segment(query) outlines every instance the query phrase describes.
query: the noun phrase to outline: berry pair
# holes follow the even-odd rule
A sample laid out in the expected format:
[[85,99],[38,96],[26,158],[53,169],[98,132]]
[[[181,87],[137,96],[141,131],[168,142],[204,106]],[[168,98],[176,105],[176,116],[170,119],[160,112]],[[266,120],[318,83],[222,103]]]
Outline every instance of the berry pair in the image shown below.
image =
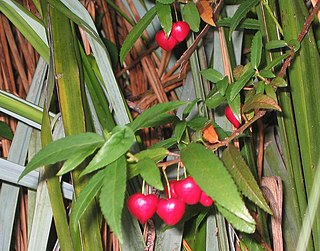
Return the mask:
[[[204,206],[208,207],[212,205],[213,201],[211,197],[210,197],[203,191],[201,189],[191,176],[188,177],[182,180],[176,181],[178,180],[173,180],[169,182],[169,187],[171,194],[171,198],[174,198],[182,200],[185,203],[189,205],[194,205],[198,203],[202,204]],[[169,195],[168,187],[166,187],[166,193],[168,197]]]
[[183,21],[179,21],[174,23],[173,23],[170,35],[168,38],[163,30],[158,31],[155,37],[155,39],[159,46],[165,50],[168,51],[172,50],[178,43],[183,41],[188,35],[190,30],[189,24]]
[[168,225],[174,225],[178,223],[184,215],[185,209],[185,203],[178,199],[173,198],[163,199],[158,199],[158,197],[153,194],[145,195],[141,193],[137,193],[130,196],[128,200],[128,208],[131,214],[139,220],[142,225],[156,213],[157,213],[162,220]]

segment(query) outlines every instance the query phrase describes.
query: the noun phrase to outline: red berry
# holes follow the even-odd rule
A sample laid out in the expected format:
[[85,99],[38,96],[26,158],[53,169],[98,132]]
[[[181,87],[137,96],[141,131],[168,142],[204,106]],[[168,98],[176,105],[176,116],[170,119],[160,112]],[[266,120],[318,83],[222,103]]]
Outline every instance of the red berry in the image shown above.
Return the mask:
[[200,188],[191,176],[190,176],[185,179],[181,180],[174,184],[174,188],[177,195],[187,204],[192,205],[197,204],[200,200],[201,194],[202,192]]
[[188,36],[190,29],[190,28],[187,22],[181,21],[177,21],[179,22],[175,22],[172,26],[171,36],[175,38],[178,42],[182,42]]
[[129,197],[127,205],[129,210],[131,214],[137,218],[140,222],[142,224],[143,224],[149,219],[153,216],[157,209],[158,200],[157,196],[153,194],[146,195],[139,193],[135,193],[137,194],[134,194]]
[[208,207],[212,205],[213,203],[213,199],[207,195],[204,191],[202,191],[200,199],[200,204],[201,204],[206,207]]
[[160,47],[167,51],[170,51],[174,48],[178,42],[175,38],[170,35],[169,38],[167,38],[165,32],[163,30],[159,30],[161,31],[158,31],[155,37],[156,42],[157,42]]
[[178,198],[178,194],[177,196],[175,189],[174,190],[174,186],[177,182],[177,180],[173,180],[169,181],[169,188],[168,187],[167,185],[165,188],[165,193],[167,197],[168,198],[169,198],[169,194],[168,189],[170,188],[171,198]]
[[225,110],[225,115],[230,122],[232,123],[235,128],[239,128],[241,124],[240,123],[237,118],[236,118],[229,105],[228,105]]
[[157,213],[162,220],[168,225],[174,225],[178,223],[182,218],[184,214],[186,207],[185,203],[182,201],[178,199],[174,198],[170,198],[168,199],[159,199],[157,211]]

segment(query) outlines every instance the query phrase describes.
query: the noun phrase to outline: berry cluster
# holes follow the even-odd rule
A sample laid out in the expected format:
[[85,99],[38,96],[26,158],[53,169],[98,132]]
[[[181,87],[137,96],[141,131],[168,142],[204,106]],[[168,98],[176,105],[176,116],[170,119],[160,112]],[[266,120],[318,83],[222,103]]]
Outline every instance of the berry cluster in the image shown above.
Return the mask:
[[179,21],[174,23],[173,23],[170,35],[168,38],[163,30],[158,31],[155,37],[155,39],[159,46],[165,50],[168,51],[172,50],[178,43],[183,41],[188,36],[190,29],[189,24],[183,21]]
[[194,205],[199,203],[207,207],[212,205],[213,201],[197,184],[191,176],[190,176],[182,180],[173,180],[169,182],[169,186],[166,187],[165,192],[168,198],[159,198],[153,194],[145,195],[141,193],[137,193],[130,196],[128,200],[128,208],[132,215],[135,216],[143,225],[149,219],[156,213],[167,225],[174,225],[178,223],[182,218],[184,214],[186,209],[186,205]]

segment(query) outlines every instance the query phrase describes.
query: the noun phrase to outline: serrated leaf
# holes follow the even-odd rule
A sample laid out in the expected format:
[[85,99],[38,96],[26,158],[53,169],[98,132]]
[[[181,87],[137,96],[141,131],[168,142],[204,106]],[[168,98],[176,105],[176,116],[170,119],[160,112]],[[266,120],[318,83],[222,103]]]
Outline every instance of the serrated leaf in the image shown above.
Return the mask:
[[247,64],[244,68],[241,77],[229,87],[227,93],[226,93],[228,101],[233,101],[234,99],[246,85],[253,76],[254,76],[255,72],[251,64]]
[[201,188],[204,191],[218,203],[236,216],[249,223],[254,224],[254,221],[244,203],[233,180],[220,159],[211,151],[206,148],[202,145],[197,143],[191,143],[185,148],[181,150],[181,159],[187,170]]
[[127,152],[135,141],[135,136],[133,132],[130,127],[126,126],[116,126],[116,132],[111,135],[111,136],[100,149],[87,166],[81,174],[80,176],[90,173],[110,164],[111,163],[116,160]]
[[274,99],[266,95],[262,94],[257,94],[247,100],[243,106],[242,109],[245,113],[255,109],[271,109],[279,111],[281,111],[281,109],[278,104],[274,101]]
[[137,40],[142,34],[144,32],[155,16],[156,14],[156,8],[155,6],[148,10],[148,11],[133,28],[126,37],[122,45],[120,52],[120,62],[123,62],[126,56]]
[[140,174],[145,181],[150,185],[159,190],[163,190],[164,188],[161,179],[161,174],[159,169],[153,160],[149,158],[145,158],[138,161],[137,166],[137,168]]
[[277,98],[276,92],[272,85],[267,84],[265,87],[265,94],[270,97],[276,102],[274,103],[278,103]]
[[156,3],[156,7],[157,13],[161,26],[165,32],[168,37],[170,33],[172,28],[172,21],[171,8],[169,4],[163,4],[158,1]]
[[[261,27],[260,24],[259,20],[255,19],[248,18],[243,20],[242,20],[238,26],[239,29],[245,29],[256,30],[260,30]],[[231,18],[227,17],[229,18],[224,18],[217,21],[217,24],[218,26],[229,27],[231,26]]]
[[174,0],[157,0],[157,2],[164,4],[170,4],[174,2]]
[[82,151],[80,151],[71,156],[70,157],[70,158],[66,160],[61,168],[57,174],[59,176],[63,175],[64,174],[73,170],[79,165],[89,156],[96,150],[96,147],[91,147],[93,148],[89,148]]
[[270,84],[273,86],[280,87],[286,87],[287,85],[287,83],[283,78],[277,77],[276,78],[272,80]]
[[257,0],[246,0],[241,4],[231,19],[230,29],[229,34],[229,39],[230,41],[233,32],[237,27],[241,21],[245,18],[247,13],[251,10],[251,8],[258,4],[261,1]]
[[269,50],[275,49],[282,48],[288,45],[286,41],[282,40],[273,40],[266,43],[266,49]]
[[144,158],[149,158],[156,162],[160,161],[165,158],[168,154],[169,152],[166,148],[160,147],[157,148],[147,149],[140,152],[134,155],[138,160],[140,160]]
[[288,57],[290,56],[290,53],[286,53],[272,60],[265,68],[265,70],[269,70],[281,63]]
[[157,143],[153,145],[152,145],[150,149],[152,149],[162,147],[166,149],[170,148],[172,146],[177,143],[177,139],[174,137],[173,137],[160,141]]
[[103,137],[97,134],[88,132],[89,133],[83,133],[66,137],[53,142],[48,145],[42,149],[33,157],[24,170],[20,176],[19,180],[23,177],[28,173],[41,166],[52,164],[65,160],[69,158],[73,155],[80,151],[86,150],[86,149],[90,148],[90,149],[94,148],[96,149],[103,145],[105,141]]
[[141,114],[132,122],[129,125],[132,129],[134,132],[142,128],[150,126],[150,123],[152,123],[152,121],[157,121],[157,120],[159,116],[167,113],[168,112],[176,109],[182,105],[186,103],[187,102],[181,101],[172,101],[174,102],[169,102],[158,104],[148,109]]
[[13,139],[13,134],[9,125],[2,121],[0,121],[0,138],[2,137],[6,139],[11,140]]
[[262,51],[262,36],[260,31],[257,31],[255,35],[252,40],[251,51],[251,63],[253,67],[253,68],[258,69],[259,66],[261,61]]
[[225,166],[233,178],[239,189],[242,193],[244,195],[267,213],[272,214],[272,212],[269,207],[265,200],[261,191],[255,179],[248,166],[242,157],[240,152],[234,145],[230,144],[223,152],[222,156],[222,160]]
[[221,95],[221,94],[215,86],[210,92],[205,101],[206,106],[211,109],[214,109],[220,105],[224,102],[225,102],[226,98],[226,97]]
[[265,78],[274,78],[277,76],[270,70],[261,70],[259,73],[259,75]]
[[188,2],[182,9],[182,14],[183,20],[187,22],[189,25],[191,30],[195,32],[197,32],[199,31],[200,23],[200,16],[197,8],[195,3],[193,2]]
[[100,207],[103,214],[107,222],[111,229],[118,238],[121,244],[123,241],[123,237],[121,225],[121,219],[123,207],[124,206],[127,175],[126,161],[124,156],[122,156],[104,169],[104,175],[103,184],[99,198]]
[[187,126],[194,130],[194,131],[198,131],[203,129],[210,121],[210,120],[204,117],[196,117],[187,122]]
[[87,207],[91,205],[91,203],[90,203],[100,191],[103,182],[104,176],[104,170],[101,170],[96,174],[92,177],[90,179],[86,186],[82,189],[79,195],[72,208],[70,219],[71,224],[72,226],[75,230],[78,228],[78,224],[79,220],[87,208]]
[[224,96],[228,87],[229,87],[229,83],[227,75],[226,77],[225,77],[216,83],[216,86],[221,95]]
[[174,134],[176,138],[178,143],[179,143],[185,131],[187,123],[185,122],[187,121],[179,121],[176,125],[174,130]]
[[218,71],[214,69],[210,68],[206,69],[200,71],[201,75],[211,82],[216,83],[224,78],[224,76]]
[[226,209],[217,203],[216,202],[216,206],[219,211],[234,228],[242,232],[249,233],[254,233],[255,231],[255,224],[250,222],[248,222],[238,217],[231,212]]

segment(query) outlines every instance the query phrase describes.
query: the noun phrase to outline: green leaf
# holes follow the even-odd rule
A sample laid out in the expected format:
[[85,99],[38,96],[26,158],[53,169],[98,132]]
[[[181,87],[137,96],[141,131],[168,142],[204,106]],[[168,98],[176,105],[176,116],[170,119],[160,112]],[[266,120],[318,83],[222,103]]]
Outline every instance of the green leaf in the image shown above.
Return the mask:
[[169,36],[170,33],[172,28],[172,21],[171,8],[169,4],[163,4],[157,1],[156,4],[156,8],[158,17],[161,25],[167,36]]
[[255,72],[251,64],[248,64],[244,67],[242,75],[240,76],[239,80],[238,80],[232,84],[231,85],[228,89],[226,95],[227,95],[227,99],[229,98],[230,101],[233,101],[235,98],[246,85],[253,76],[254,76]]
[[[264,94],[265,88],[265,82],[263,81],[259,81],[255,86],[255,94]],[[250,92],[250,93],[248,92],[246,96],[246,100],[247,99],[252,96],[251,95],[252,93],[254,96],[254,92]]]
[[221,204],[215,203],[216,206],[219,211],[234,228],[242,232],[249,233],[254,233],[255,231],[255,224],[253,223],[248,222],[238,217],[228,210],[220,205]]
[[151,146],[151,149],[158,148],[158,147],[162,147],[167,149],[171,147],[172,146],[177,143],[177,139],[174,137],[173,137],[160,141],[157,143]]
[[96,147],[90,147],[86,149],[85,149],[82,151],[80,151],[71,156],[70,157],[70,158],[66,160],[61,168],[57,174],[58,175],[60,176],[64,174],[73,170],[79,165],[89,156],[96,150]]
[[187,102],[181,101],[172,101],[174,102],[169,102],[158,104],[148,109],[141,114],[132,122],[129,125],[132,129],[134,132],[142,128],[147,127],[149,126],[152,121],[157,121],[157,117],[161,115],[165,114],[168,112],[176,109],[182,105],[186,103]]
[[233,178],[239,189],[244,195],[252,201],[258,206],[266,212],[272,215],[272,212],[269,207],[265,200],[261,191],[255,179],[248,166],[242,157],[240,152],[234,145],[230,144],[229,147],[224,150],[222,155],[222,159],[225,166]]
[[240,123],[242,121],[241,110],[241,103],[240,92],[232,101],[228,103],[234,115]]
[[218,203],[232,213],[248,223],[254,224],[254,221],[243,202],[236,186],[233,180],[220,159],[211,151],[205,148],[202,144],[192,143],[185,148],[181,150],[181,159],[187,170],[201,188],[204,191]]
[[277,76],[270,70],[261,70],[259,73],[259,75],[265,78],[274,78]]
[[144,150],[134,155],[138,160],[141,160],[145,158],[149,158],[153,160],[154,162],[158,162],[162,160],[167,156],[169,152],[166,148],[160,147],[156,148],[153,148]]
[[210,120],[205,117],[196,117],[187,122],[187,126],[191,128],[192,130],[197,131],[198,131],[204,128],[210,121]]
[[247,13],[251,10],[251,8],[258,4],[261,1],[257,0],[246,0],[241,4],[234,15],[231,19],[230,29],[229,34],[229,41],[231,38],[231,36],[233,32],[237,27],[241,21],[245,18]]
[[301,44],[297,39],[293,39],[288,42],[288,46],[293,48],[294,52],[296,52],[300,49],[301,45]]
[[157,11],[155,6],[154,6],[147,12],[133,28],[127,36],[124,41],[121,48],[120,53],[120,62],[123,62],[126,56],[137,40],[142,34],[147,27],[151,22],[155,16]]
[[261,61],[262,51],[262,36],[260,31],[257,31],[254,37],[253,38],[251,48],[251,62],[252,66],[256,69],[258,69],[259,66]]
[[210,68],[208,69],[202,70],[200,71],[201,75],[205,77],[205,78],[211,82],[216,83],[224,78],[222,74],[218,71],[214,69]]
[[135,136],[133,132],[130,127],[126,126],[117,126],[113,131],[110,137],[100,149],[85,169],[80,176],[90,173],[110,164],[111,163],[116,160],[127,152],[135,141]]
[[206,106],[211,109],[214,109],[220,105],[224,102],[226,101],[226,97],[221,95],[221,94],[215,86],[210,92],[208,95],[208,96],[205,101]]
[[280,87],[286,87],[287,85],[287,83],[283,78],[277,77],[276,78],[272,80],[270,84],[273,86]]
[[163,190],[164,188],[161,179],[161,174],[159,169],[153,160],[149,158],[143,158],[145,159],[141,159],[137,164],[137,168],[140,174],[145,181],[150,185],[159,190]]
[[92,201],[98,193],[99,193],[103,183],[104,175],[104,171],[106,170],[101,170],[96,174],[92,177],[91,177],[89,181],[83,189],[79,194],[72,208],[70,219],[70,223],[74,229],[75,231],[78,227],[78,224],[79,220],[83,214],[86,210],[89,205],[90,207]]
[[53,142],[48,145],[42,149],[33,157],[24,170],[20,176],[19,180],[23,177],[28,173],[41,166],[52,164],[65,160],[76,154],[80,151],[83,151],[87,149],[98,148],[103,145],[105,141],[103,137],[97,134],[88,132],[89,133],[83,133],[66,137]]
[[281,109],[274,99],[266,95],[262,94],[257,94],[247,100],[246,101],[242,108],[243,112],[247,112],[251,111],[255,109],[271,109],[279,111],[281,111]]
[[[245,29],[256,30],[260,30],[261,27],[260,24],[259,20],[255,19],[248,18],[243,20],[242,20],[238,26],[239,29]],[[225,18],[221,19],[216,22],[217,26],[228,27],[232,26],[231,25],[231,18]]]
[[12,140],[14,135],[13,134],[9,125],[2,121],[0,121],[0,138],[2,137],[9,140]]
[[123,243],[123,236],[121,226],[121,219],[123,207],[124,205],[127,175],[126,161],[124,155],[105,168],[104,173],[103,185],[100,194],[99,199],[101,210],[107,222],[111,229],[119,239],[120,243]]
[[269,50],[275,49],[282,48],[288,45],[286,41],[282,40],[273,40],[266,43],[266,49]]
[[277,100],[277,98],[276,92],[272,85],[267,84],[265,87],[265,91],[266,95],[272,98],[275,102],[275,103],[279,102]]
[[155,2],[159,3],[164,4],[171,4],[175,1],[173,0],[158,0]]
[[179,121],[176,125],[174,131],[175,138],[176,138],[178,143],[180,142],[183,135],[185,131],[187,123],[183,120],[184,121]]
[[265,68],[265,70],[270,70],[274,67],[283,62],[283,60],[284,60],[291,55],[289,54],[291,53],[286,53],[272,60]]
[[202,100],[199,98],[197,98],[192,101],[184,108],[183,112],[183,116],[184,118],[188,116],[192,111],[194,109],[195,109],[196,104]]
[[194,2],[188,2],[182,9],[182,14],[183,20],[187,22],[189,25],[191,30],[195,32],[199,32],[200,22],[201,21],[200,16],[198,10]]
[[229,83],[227,75],[226,77],[225,77],[216,83],[216,86],[221,95],[223,95],[223,97],[226,93],[226,91],[229,86]]

